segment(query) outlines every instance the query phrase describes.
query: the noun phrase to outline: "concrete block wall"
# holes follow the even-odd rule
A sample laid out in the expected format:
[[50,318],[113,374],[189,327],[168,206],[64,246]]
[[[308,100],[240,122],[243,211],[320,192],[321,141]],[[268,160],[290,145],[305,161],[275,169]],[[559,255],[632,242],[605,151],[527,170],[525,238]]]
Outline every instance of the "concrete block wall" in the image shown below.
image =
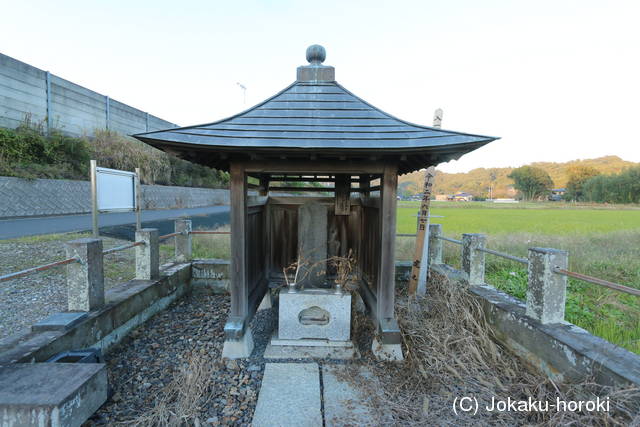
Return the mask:
[[0,127],[16,128],[24,118],[25,113],[30,112],[34,121],[44,121],[47,115],[46,86],[46,72],[11,58],[5,55],[0,54]]
[[[91,213],[90,196],[90,185],[88,181],[37,179],[29,180],[11,177],[0,177],[0,218],[25,217]],[[162,209],[189,208],[229,204],[229,190],[169,186],[143,185],[143,209]]]
[[15,128],[23,121],[26,115],[31,115],[32,121],[44,123],[52,128],[73,136],[91,135],[95,129],[110,129],[126,135],[175,127],[177,125],[154,116],[64,79],[0,53],[0,127]]

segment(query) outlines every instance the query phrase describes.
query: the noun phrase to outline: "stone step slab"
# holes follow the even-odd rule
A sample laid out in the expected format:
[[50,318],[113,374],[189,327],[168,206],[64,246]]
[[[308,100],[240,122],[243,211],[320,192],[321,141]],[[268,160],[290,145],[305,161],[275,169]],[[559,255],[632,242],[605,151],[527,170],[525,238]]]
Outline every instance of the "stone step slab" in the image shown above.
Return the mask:
[[264,374],[252,423],[253,427],[322,427],[321,399],[320,390],[319,367],[317,363],[266,363]]
[[356,365],[323,365],[322,370],[324,411],[325,427],[350,426],[377,426],[383,424],[375,410],[375,402],[372,396],[380,390],[375,376],[366,366]]

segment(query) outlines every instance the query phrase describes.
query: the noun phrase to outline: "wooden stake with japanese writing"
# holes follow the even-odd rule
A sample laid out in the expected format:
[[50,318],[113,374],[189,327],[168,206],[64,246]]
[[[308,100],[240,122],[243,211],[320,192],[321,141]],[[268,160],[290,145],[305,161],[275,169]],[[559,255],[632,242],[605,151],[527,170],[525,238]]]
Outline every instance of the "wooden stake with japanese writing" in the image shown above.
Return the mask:
[[[426,282],[428,263],[428,241],[426,237],[428,232],[430,200],[432,193],[432,188],[435,175],[435,166],[431,166],[426,169],[425,174],[423,196],[418,217],[418,223],[416,237],[415,253],[412,268],[408,289],[409,295],[415,295],[419,288],[423,295],[426,291]],[[436,109],[434,117],[434,123],[433,127],[440,128],[442,119],[443,111],[440,109]],[[424,269],[420,268],[424,265]]]

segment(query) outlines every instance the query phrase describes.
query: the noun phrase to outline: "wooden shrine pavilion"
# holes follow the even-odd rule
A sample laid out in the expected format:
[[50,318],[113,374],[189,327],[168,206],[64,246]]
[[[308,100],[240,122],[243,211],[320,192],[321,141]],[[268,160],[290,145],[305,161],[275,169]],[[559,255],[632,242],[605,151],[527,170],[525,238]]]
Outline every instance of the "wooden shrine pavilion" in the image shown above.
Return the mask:
[[[492,137],[451,131],[408,123],[379,110],[353,94],[336,82],[334,67],[322,65],[326,54],[322,46],[314,45],[307,49],[308,65],[298,67],[296,81],[269,99],[233,117],[207,124],[151,132],[135,135],[139,140],[184,159],[230,173],[231,228],[231,312],[225,328],[227,343],[240,346],[239,354],[249,353],[252,346],[248,325],[270,284],[284,281],[283,269],[295,262],[298,251],[297,211],[300,205],[310,200],[330,206],[327,223],[329,255],[345,255],[350,249],[355,257],[360,293],[377,325],[383,344],[399,344],[399,329],[394,316],[394,257],[398,176],[459,157],[496,139]],[[281,195],[291,191],[331,194],[335,197],[306,197]],[[255,178],[258,196],[249,196],[249,177]],[[301,188],[282,183],[310,183]]]

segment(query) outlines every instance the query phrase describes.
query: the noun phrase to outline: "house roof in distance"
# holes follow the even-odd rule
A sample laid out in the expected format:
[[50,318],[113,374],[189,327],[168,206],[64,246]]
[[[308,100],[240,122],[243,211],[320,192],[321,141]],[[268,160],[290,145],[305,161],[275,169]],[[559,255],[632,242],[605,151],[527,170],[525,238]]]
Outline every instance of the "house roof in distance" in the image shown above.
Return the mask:
[[296,81],[285,89],[259,104],[232,117],[211,123],[138,134],[133,136],[146,143],[191,161],[222,170],[228,170],[230,161],[255,158],[292,159],[362,160],[383,159],[398,162],[399,173],[406,173],[456,158],[499,138],[446,130],[409,123],[384,112],[351,93],[335,81],[335,68],[322,64],[327,53],[320,45],[312,45],[307,50],[309,65],[298,67]]

